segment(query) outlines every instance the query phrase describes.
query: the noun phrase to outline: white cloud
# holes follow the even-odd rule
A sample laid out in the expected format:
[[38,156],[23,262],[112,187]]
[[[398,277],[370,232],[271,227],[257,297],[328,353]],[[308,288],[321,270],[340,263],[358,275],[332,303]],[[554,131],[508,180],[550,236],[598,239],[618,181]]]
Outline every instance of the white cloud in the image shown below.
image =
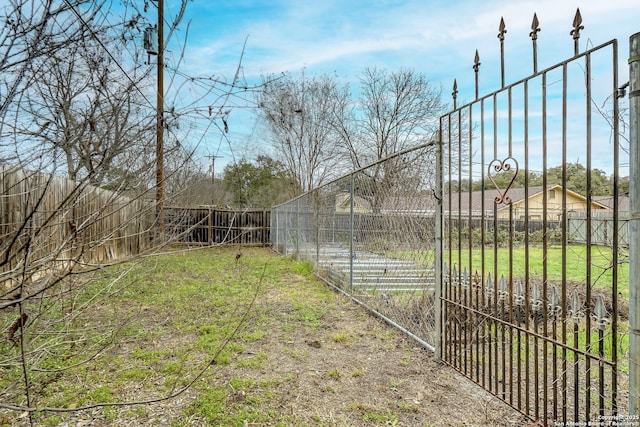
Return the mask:
[[600,44],[613,38],[618,38],[621,69],[623,74],[628,48],[628,36],[640,30],[637,21],[637,0],[484,0],[428,0],[397,1],[367,0],[325,0],[321,2],[267,1],[245,1],[222,6],[212,2],[190,2],[192,23],[185,63],[190,74],[221,74],[231,78],[236,69],[244,40],[249,36],[243,62],[243,71],[249,82],[259,81],[261,75],[286,71],[298,72],[304,67],[309,74],[335,72],[356,84],[358,76],[366,66],[379,66],[394,69],[403,66],[425,73],[434,82],[443,86],[446,99],[455,77],[458,81],[459,101],[473,97],[474,74],[472,69],[474,52],[478,48],[482,65],[480,75],[481,93],[498,89],[496,79],[499,74],[499,42],[497,37],[500,18],[504,17],[507,30],[505,45],[506,75],[507,83],[523,78],[532,72],[531,23],[534,11],[539,18],[541,31],[538,35],[539,70],[571,57],[573,53],[573,40],[569,34],[576,9],[580,8],[585,28],[581,31],[580,50]]

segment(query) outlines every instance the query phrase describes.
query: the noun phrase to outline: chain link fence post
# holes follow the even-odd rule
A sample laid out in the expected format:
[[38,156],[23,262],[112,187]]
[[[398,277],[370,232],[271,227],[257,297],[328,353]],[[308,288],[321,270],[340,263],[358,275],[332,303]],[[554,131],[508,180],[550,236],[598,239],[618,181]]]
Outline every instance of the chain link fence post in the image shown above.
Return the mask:
[[297,259],[300,255],[300,238],[301,234],[300,217],[300,202],[301,198],[298,198],[296,202],[296,228],[295,249],[295,255]]
[[442,137],[440,136],[436,149],[436,177],[434,193],[435,203],[435,226],[434,259],[435,288],[434,307],[435,326],[434,331],[435,340],[434,345],[434,355],[436,359],[441,359],[441,303],[440,301],[442,293],[443,283],[443,190],[443,168]]
[[629,77],[630,145],[630,186],[629,193],[630,201],[629,224],[629,308],[630,312],[629,317],[629,411],[630,415],[640,415],[640,350],[639,346],[640,334],[640,200],[640,65],[640,32],[630,36]]
[[354,238],[354,230],[355,226],[354,222],[355,218],[354,210],[355,186],[355,175],[351,173],[350,178],[350,206],[349,235],[349,290],[352,295],[353,291],[353,262],[355,257]]

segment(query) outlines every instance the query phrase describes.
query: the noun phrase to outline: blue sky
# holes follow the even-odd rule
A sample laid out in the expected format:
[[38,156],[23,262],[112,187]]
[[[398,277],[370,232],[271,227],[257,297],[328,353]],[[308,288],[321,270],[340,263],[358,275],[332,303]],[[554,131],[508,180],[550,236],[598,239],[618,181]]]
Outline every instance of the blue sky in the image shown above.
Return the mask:
[[[533,14],[537,13],[541,30],[538,36],[539,70],[572,56],[574,39],[569,35],[576,9],[580,8],[585,28],[581,31],[580,50],[595,46],[615,38],[619,39],[620,83],[628,81],[626,64],[629,36],[640,31],[640,2],[636,0],[482,0],[440,0],[402,1],[386,0],[260,1],[252,0],[212,1],[196,0],[189,3],[184,21],[173,42],[185,42],[187,21],[189,25],[185,56],[181,66],[183,71],[192,76],[214,76],[231,80],[236,70],[243,45],[246,41],[241,74],[248,85],[259,83],[262,76],[284,72],[300,73],[304,67],[306,75],[332,74],[356,88],[360,74],[365,67],[385,67],[391,70],[406,67],[425,74],[432,83],[442,87],[445,102],[449,102],[453,78],[458,79],[458,102],[472,99],[474,77],[472,68],[475,49],[479,51],[481,63],[480,93],[488,93],[498,88],[499,53],[498,30],[500,18],[504,18],[507,30],[505,46],[507,84],[532,74],[530,33]],[[250,101],[235,99],[228,119],[229,133],[224,139],[218,130],[210,127],[200,149],[202,155],[221,155],[216,171],[234,158],[253,157],[265,144],[253,123]],[[165,14],[168,20],[178,12],[176,1],[165,0]],[[203,132],[207,125],[195,125],[196,132]]]

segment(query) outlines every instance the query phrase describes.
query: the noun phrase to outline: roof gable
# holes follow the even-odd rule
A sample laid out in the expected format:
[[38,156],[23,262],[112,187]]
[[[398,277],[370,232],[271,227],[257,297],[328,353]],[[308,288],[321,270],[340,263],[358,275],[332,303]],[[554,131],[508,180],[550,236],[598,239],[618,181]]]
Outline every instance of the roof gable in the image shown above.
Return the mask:
[[[506,194],[502,190],[494,189],[490,189],[483,191],[478,191],[458,193],[452,193],[450,198],[446,194],[444,198],[445,209],[449,209],[449,202],[451,210],[459,210],[463,211],[476,210],[492,210],[495,204],[503,197],[509,198],[505,202],[510,200],[512,205],[523,205],[526,198],[530,200],[543,194],[544,186],[531,186],[529,187],[515,187],[507,189]],[[567,196],[574,199],[582,202],[586,202],[587,198],[580,194],[571,190],[566,190]],[[591,201],[593,207],[600,209],[608,209],[611,207],[602,203],[597,198],[593,197]],[[564,188],[558,184],[551,184],[546,187],[547,191],[554,190],[562,192]],[[498,210],[508,209],[509,204],[503,203],[498,206]]]

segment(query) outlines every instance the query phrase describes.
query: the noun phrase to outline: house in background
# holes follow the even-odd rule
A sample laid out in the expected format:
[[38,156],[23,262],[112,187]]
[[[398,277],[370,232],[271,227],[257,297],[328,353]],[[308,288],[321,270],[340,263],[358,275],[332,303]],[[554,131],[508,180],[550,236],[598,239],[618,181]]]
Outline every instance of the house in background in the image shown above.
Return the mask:
[[[459,212],[463,216],[494,218],[494,212],[497,219],[510,219],[510,211],[514,220],[523,220],[527,214],[528,219],[534,221],[542,221],[544,213],[544,186],[531,186],[526,189],[522,187],[510,188],[506,195],[511,200],[510,204],[504,203],[496,204],[496,198],[500,198],[500,193],[494,189],[480,191],[444,194],[443,201],[445,214]],[[434,215],[436,207],[435,198],[430,192],[408,196],[396,195],[385,197],[382,202],[380,213],[391,214]],[[547,185],[546,194],[546,213],[548,221],[558,221],[562,219],[563,207],[563,187],[558,184]],[[566,189],[566,213],[587,213],[587,198],[579,193]],[[613,212],[613,198],[609,196],[593,196],[590,205],[592,214],[607,213]],[[336,196],[336,213],[349,213],[351,199],[349,193],[341,193]],[[354,213],[374,213],[371,204],[367,199],[357,195],[354,199]],[[628,197],[619,197],[618,202],[619,212],[628,211]]]
[[[496,199],[500,199],[500,193],[496,190],[490,190],[461,193],[452,193],[451,197],[444,195],[445,211],[449,210],[449,203],[453,212],[460,211],[464,216],[471,212],[473,216],[479,216],[484,208],[485,217],[493,217],[495,208],[495,216],[499,219],[509,219],[511,214],[513,219],[521,220],[528,216],[528,220],[542,221],[544,213],[544,186],[533,186],[526,188],[510,188],[505,196],[511,199],[511,204],[503,203],[496,204]],[[557,221],[562,219],[563,209],[563,187],[557,184],[547,185],[546,192],[546,220]],[[566,212],[587,212],[587,197],[570,190],[566,190]],[[599,201],[594,197],[591,201],[591,212],[599,211],[606,212],[611,211],[611,207]]]
[[[544,202],[544,195],[546,191],[546,219],[550,228],[557,228],[565,219],[567,230],[567,242],[572,243],[589,243],[606,246],[611,246],[614,233],[614,198],[610,196],[593,196],[590,203],[591,228],[587,228],[587,197],[570,190],[566,190],[566,216],[563,217],[563,187],[557,184],[547,185],[546,190],[542,186],[511,188],[506,195],[512,203],[496,203],[496,199],[502,195],[495,189],[462,193],[444,194],[443,199],[445,216],[455,225],[459,218],[464,222],[471,220],[472,227],[491,227],[495,220],[503,225],[513,219],[516,231],[524,231],[527,224],[530,232],[539,230],[543,228]],[[390,195],[382,199],[379,214],[401,217],[405,216],[425,218],[434,218],[436,211],[436,199],[432,193],[426,192],[420,194],[408,195]],[[618,245],[628,247],[628,222],[629,198],[625,196],[618,196]],[[354,200],[354,214],[374,214],[370,201],[357,195]],[[349,193],[343,193],[336,196],[336,213],[349,214],[351,201]],[[523,221],[528,215],[528,222]]]
[[[351,198],[349,193],[338,193],[335,197],[335,213],[350,213],[351,209]],[[359,196],[355,196],[353,201],[354,207],[354,213],[372,213],[371,203],[363,197]]]

